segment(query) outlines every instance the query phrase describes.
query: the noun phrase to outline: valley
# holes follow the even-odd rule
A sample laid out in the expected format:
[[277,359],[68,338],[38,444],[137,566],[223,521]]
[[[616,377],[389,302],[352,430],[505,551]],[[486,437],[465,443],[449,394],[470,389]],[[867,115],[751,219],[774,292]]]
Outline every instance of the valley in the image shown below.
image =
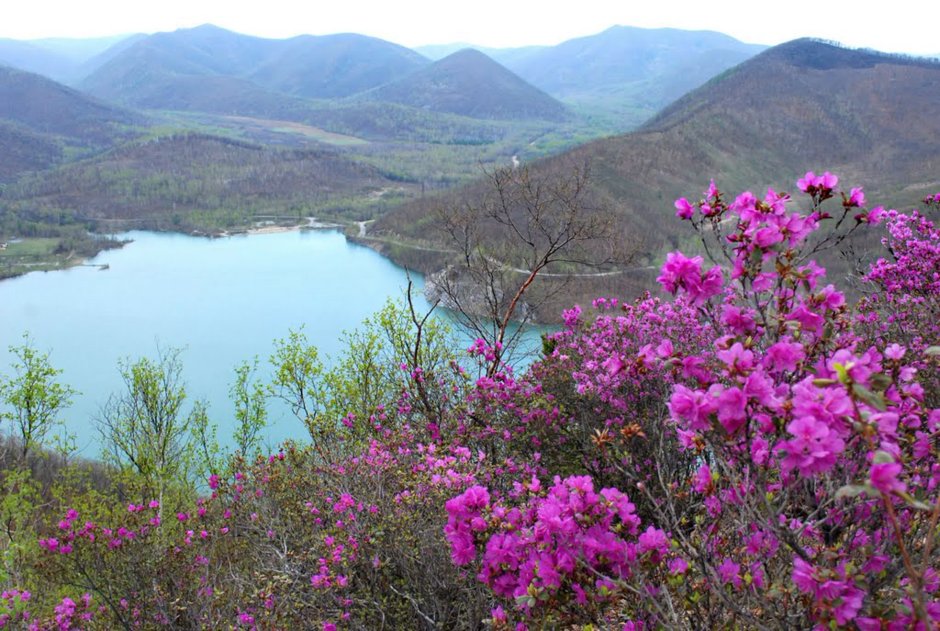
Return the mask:
[[[52,249],[86,256],[111,243],[87,236],[140,228],[210,234],[250,227],[260,216],[308,217],[343,223],[377,219],[403,203],[432,196],[481,177],[483,170],[530,162],[635,126],[640,120],[623,115],[624,98],[609,107],[561,90],[560,99],[528,82],[567,55],[595,54],[601,67],[619,52],[614,43],[635,39],[635,31],[607,32],[561,48],[544,61],[529,57],[525,66],[503,68],[495,59],[519,57],[518,51],[492,52],[494,58],[469,48],[431,59],[389,42],[357,35],[305,36],[284,40],[265,40],[207,25],[169,33],[76,43],[0,41],[0,86],[0,139],[5,149],[0,160],[0,238],[59,240]],[[745,56],[757,50],[726,38],[699,38],[683,58],[677,51],[684,33],[672,33],[672,57],[656,63],[670,73],[701,56],[713,58],[716,50],[736,50]],[[41,266],[48,268],[75,263],[76,258],[49,255]],[[30,271],[32,262],[8,263],[6,276]],[[717,68],[705,65],[687,78],[704,82]],[[647,80],[656,72],[647,68],[629,80]]]

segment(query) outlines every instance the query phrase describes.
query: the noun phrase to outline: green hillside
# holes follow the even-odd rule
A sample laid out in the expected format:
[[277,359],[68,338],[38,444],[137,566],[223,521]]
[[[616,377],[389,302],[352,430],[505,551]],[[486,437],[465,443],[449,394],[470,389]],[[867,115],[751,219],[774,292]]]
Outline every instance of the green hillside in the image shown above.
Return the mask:
[[46,136],[32,132],[27,128],[4,121],[0,121],[0,145],[3,149],[3,156],[0,160],[0,183],[8,182],[25,172],[34,171],[40,171],[49,167],[61,160],[62,156],[62,148],[57,142]]
[[391,180],[375,168],[349,160],[335,152],[320,150],[284,150],[204,134],[179,134],[128,144],[91,159],[77,162],[31,178],[25,178],[7,188],[1,209],[27,220],[38,221],[47,216],[63,216],[69,221],[85,222],[100,231],[128,228],[217,231],[224,228],[242,228],[260,215],[276,215],[299,222],[310,215],[328,215],[366,204],[381,207],[399,201],[410,185]]

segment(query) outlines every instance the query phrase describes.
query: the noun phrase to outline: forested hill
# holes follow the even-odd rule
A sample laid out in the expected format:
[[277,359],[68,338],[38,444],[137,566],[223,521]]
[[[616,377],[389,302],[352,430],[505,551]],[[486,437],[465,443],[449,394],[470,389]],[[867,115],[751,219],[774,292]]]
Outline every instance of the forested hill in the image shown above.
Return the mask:
[[[590,164],[592,172],[590,187],[597,200],[613,210],[620,232],[644,240],[643,251],[652,263],[689,234],[674,219],[673,200],[680,196],[697,197],[713,176],[721,189],[731,193],[750,186],[756,193],[769,184],[780,190],[792,190],[796,179],[808,169],[837,172],[846,183],[865,187],[870,200],[909,206],[940,185],[940,63],[847,49],[814,40],[798,40],[770,49],[724,74],[682,98],[639,131],[582,145],[564,154],[530,165],[536,175],[563,174],[574,164]],[[373,236],[426,239],[430,233],[427,219],[434,208],[480,198],[484,189],[477,187],[405,206],[373,226]],[[569,289],[566,301],[589,299],[595,288],[579,283],[574,294]],[[606,290],[617,296],[616,278],[605,279]]]
[[9,180],[20,172],[46,168],[62,160],[66,149],[81,152],[107,147],[125,136],[127,127],[145,122],[143,117],[136,113],[109,105],[41,76],[0,65],[0,136],[3,149],[0,153],[0,181]]
[[367,99],[392,102],[433,111],[487,119],[528,119],[563,120],[570,116],[562,104],[544,92],[536,88],[480,52],[472,49],[465,49],[454,53],[401,79],[371,91],[363,97]]
[[376,169],[328,150],[294,150],[278,149],[215,136],[188,133],[129,143],[92,159],[65,166],[53,172],[20,180],[5,191],[5,206],[16,215],[38,222],[45,214],[73,216],[105,230],[112,227],[190,230],[211,230],[249,225],[260,214],[292,218],[296,221],[337,208],[347,209],[368,199],[373,207],[399,200],[410,185],[393,181]]

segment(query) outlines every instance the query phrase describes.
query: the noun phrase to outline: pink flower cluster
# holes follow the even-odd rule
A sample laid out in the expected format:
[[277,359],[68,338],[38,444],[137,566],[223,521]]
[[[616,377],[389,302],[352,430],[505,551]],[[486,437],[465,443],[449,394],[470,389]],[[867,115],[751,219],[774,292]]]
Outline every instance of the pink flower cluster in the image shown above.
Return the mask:
[[639,536],[640,519],[628,497],[617,489],[607,488],[596,491],[589,476],[571,476],[562,480],[556,477],[551,487],[543,490],[537,479],[528,484],[521,503],[493,501],[484,487],[473,487],[447,502],[448,524],[444,529],[456,564],[464,565],[474,560],[477,545],[482,547],[479,579],[491,587],[496,595],[512,600],[522,610],[527,612],[547,606],[572,608],[614,600],[620,583],[643,563],[658,563],[669,555],[669,538],[664,532],[651,526]]

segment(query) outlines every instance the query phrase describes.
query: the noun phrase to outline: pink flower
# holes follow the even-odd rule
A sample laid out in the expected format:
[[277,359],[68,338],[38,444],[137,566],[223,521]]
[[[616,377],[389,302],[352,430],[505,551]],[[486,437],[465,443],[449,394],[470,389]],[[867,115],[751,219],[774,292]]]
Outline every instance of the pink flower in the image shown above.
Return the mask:
[[668,406],[672,417],[678,421],[685,421],[684,425],[693,430],[708,430],[711,426],[710,416],[717,408],[715,400],[699,390],[692,390],[678,383],[674,388]]
[[600,366],[611,376],[614,376],[624,370],[625,364],[618,355],[612,355],[605,360]]
[[691,219],[694,213],[694,206],[684,197],[676,200],[674,205],[677,210],[676,215],[678,218],[686,220]]
[[740,588],[742,583],[740,573],[741,565],[726,557],[717,569],[719,577],[724,584],[733,584],[735,588]]
[[703,303],[711,297],[720,293],[723,286],[723,276],[720,268],[716,265],[703,274],[702,269],[703,258],[699,256],[689,258],[678,251],[667,254],[666,260],[661,269],[661,273],[657,280],[668,293],[676,294],[680,288],[688,293],[694,304],[699,305]]
[[711,199],[717,196],[718,192],[714,179],[711,179],[708,189],[704,192],[707,199]]
[[755,322],[752,309],[744,309],[735,305],[727,304],[722,307],[721,323],[730,328],[732,332],[738,335],[754,332],[755,328]]
[[730,349],[718,351],[716,354],[717,358],[727,365],[732,370],[736,370],[742,372],[747,371],[753,367],[754,352],[746,349],[740,342],[736,342]]
[[848,201],[848,205],[851,207],[864,207],[865,203],[865,196],[862,188],[858,187],[859,188],[852,188]]
[[793,341],[789,338],[784,338],[774,344],[766,350],[762,363],[767,370],[772,373],[778,373],[796,370],[798,363],[804,359],[805,355],[802,345]]
[[738,387],[724,389],[720,394],[717,401],[717,413],[719,421],[729,434],[733,434],[743,425],[746,420],[746,409],[747,399],[742,391]]
[[816,579],[814,578],[815,568],[811,565],[799,557],[794,557],[794,567],[792,575],[792,579],[798,588],[805,593],[814,593],[816,589],[817,583]]
[[831,431],[827,425],[814,417],[802,416],[790,422],[787,426],[787,431],[795,438],[781,443],[780,448],[787,453],[781,464],[781,468],[785,473],[795,468],[799,470],[800,474],[807,477],[830,469],[835,463],[836,458],[844,449],[844,441]]
[[823,175],[817,178],[815,183],[819,188],[831,190],[837,186],[838,182],[838,177],[830,172],[826,171]]
[[708,465],[701,465],[693,477],[693,488],[696,492],[704,494],[710,491],[713,483],[711,470]]
[[887,214],[883,206],[877,206],[869,211],[867,215],[867,222],[872,225],[876,225],[880,223],[884,218]]
[[669,572],[674,575],[678,575],[683,574],[688,570],[689,566],[687,562],[681,557],[677,557],[669,561],[667,565]]
[[675,294],[682,285],[689,279],[700,278],[703,259],[699,256],[689,258],[680,252],[676,251],[668,254],[665,262],[662,267],[660,276],[656,279],[668,292]]
[[906,352],[906,348],[896,343],[892,343],[885,349],[884,354],[886,358],[896,361],[900,361],[904,356]]
[[646,531],[639,536],[637,541],[638,545],[638,551],[642,554],[648,552],[653,553],[657,558],[668,553],[669,541],[666,535],[662,530],[649,526]]
[[904,492],[906,489],[906,485],[898,479],[898,475],[902,472],[903,468],[901,464],[894,462],[889,462],[885,463],[876,463],[871,467],[870,476],[870,481],[873,487],[883,493],[888,494],[895,492]]
[[804,176],[797,181],[797,186],[801,191],[806,192],[810,192],[810,188],[815,188],[817,178],[813,171],[808,171]]

